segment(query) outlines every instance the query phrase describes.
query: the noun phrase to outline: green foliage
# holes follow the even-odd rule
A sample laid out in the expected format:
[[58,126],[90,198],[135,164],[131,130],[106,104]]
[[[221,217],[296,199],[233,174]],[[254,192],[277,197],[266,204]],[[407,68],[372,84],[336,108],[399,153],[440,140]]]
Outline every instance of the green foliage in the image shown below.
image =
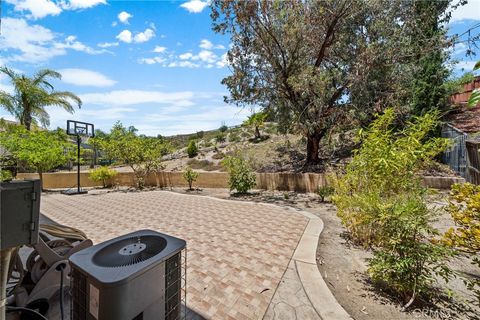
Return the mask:
[[34,131],[28,131],[23,127],[12,125],[5,131],[0,133],[0,144],[18,161],[39,173],[41,180],[43,177],[43,173],[65,164],[70,159],[74,157],[74,146],[68,140],[67,136],[63,130],[49,131],[44,130]]
[[[471,107],[478,106],[476,105],[480,104],[480,91],[479,89],[475,89],[469,98],[468,102],[468,106]],[[480,61],[478,61],[475,65],[473,69],[473,71],[478,70],[480,69]]]
[[223,133],[227,131],[228,130],[228,126],[226,126],[225,122],[222,122],[222,124],[219,129],[219,131]]
[[200,131],[196,132],[196,138],[198,139],[202,139],[204,137],[205,133],[204,131]]
[[264,112],[257,112],[248,117],[248,119],[244,121],[244,125],[252,127],[254,130],[256,140],[257,139],[262,139],[260,129],[264,124],[268,116],[268,113]]
[[374,249],[374,256],[369,262],[369,274],[375,282],[384,284],[399,294],[405,303],[409,300],[407,307],[420,294],[426,294],[430,285],[435,281],[435,275],[448,279],[449,271],[443,261],[451,253],[441,244],[430,240],[439,232],[429,224],[436,214],[426,206],[427,190],[423,187],[418,172],[448,146],[448,140],[439,138],[428,138],[429,134],[437,125],[438,112],[430,112],[413,120],[401,132],[396,132],[393,127],[395,113],[393,109],[387,109],[384,114],[378,117],[365,132],[359,132],[362,145],[356,152],[344,175],[335,181],[335,193],[332,199],[339,209],[337,213],[355,241]]
[[[447,17],[448,1],[396,1],[387,3],[375,1],[351,1],[347,3],[336,1],[234,1],[212,0],[213,31],[231,36],[231,45],[227,57],[232,73],[221,81],[230,90],[226,101],[242,107],[260,106],[268,110],[277,121],[282,133],[297,131],[307,138],[307,163],[319,162],[319,142],[335,130],[344,129],[350,130],[355,125],[369,123],[374,113],[390,105],[406,105],[413,99],[415,106],[420,103],[438,105],[437,100],[444,95],[442,88],[428,92],[432,87],[437,88],[443,81],[445,69],[442,63],[450,43],[444,35]],[[417,90],[414,98],[412,92],[412,87]]]
[[[445,40],[447,32],[447,25],[443,19],[443,15],[450,4],[450,1],[411,1],[412,10],[411,21],[406,27],[410,36],[412,55],[416,57],[415,62],[412,67],[411,96],[410,100],[412,113],[416,115],[421,115],[433,109],[444,109],[447,105],[448,93],[446,89],[445,83],[449,75],[449,70],[446,66],[446,62],[449,58],[449,51],[445,49]],[[427,46],[430,50],[424,50]]]
[[199,173],[194,171],[192,168],[188,167],[184,170],[184,171],[182,176],[187,182],[189,186],[189,190],[193,190],[192,187],[192,183],[197,180],[198,176],[199,178]]
[[191,158],[195,157],[198,153],[198,148],[195,140],[190,140],[190,141],[187,147],[187,153],[189,158]]
[[[449,203],[446,209],[451,215],[457,226],[456,228],[451,228],[445,233],[444,238],[445,243],[450,246],[458,249],[471,255],[472,263],[478,266],[480,271],[480,258],[477,253],[480,253],[480,186],[467,183],[462,185],[458,184],[453,185],[450,196]],[[472,279],[466,279],[465,282],[470,290],[475,294],[476,298],[475,303],[480,307],[480,279],[472,276]]]
[[164,168],[161,158],[172,150],[171,145],[163,139],[152,137],[140,136],[136,134],[137,130],[133,127],[126,128],[119,122],[117,122],[106,137],[99,139],[99,144],[107,157],[114,160],[118,163],[125,164],[131,167],[135,175],[138,188],[143,188],[145,183],[145,179],[149,173],[156,173]]
[[226,169],[229,174],[229,186],[231,191],[235,190],[239,193],[247,193],[251,189],[256,186],[256,176],[249,165],[244,159],[237,157],[227,156],[222,162],[222,164]]
[[226,135],[224,133],[220,132],[215,136],[215,142],[218,143],[222,143],[226,141]]
[[333,186],[323,185],[325,186],[319,186],[317,189],[316,193],[320,196],[321,200],[321,202],[324,202],[326,197],[330,197],[334,192],[335,190]]
[[70,113],[74,113],[74,106],[72,102],[79,107],[81,106],[81,99],[69,91],[55,91],[53,86],[47,78],[60,79],[61,75],[57,72],[49,69],[44,69],[40,70],[32,77],[28,77],[17,73],[13,70],[6,67],[1,67],[0,72],[8,77],[13,86],[14,90],[13,95],[0,89],[0,105],[19,120],[20,124],[24,126],[27,130],[31,130],[31,125],[39,123],[45,127],[49,127],[50,119],[45,107],[48,106],[56,106],[61,107]]
[[9,181],[13,179],[13,176],[11,172],[12,171],[0,169],[0,182],[5,181]]
[[118,173],[117,171],[109,168],[105,166],[102,166],[95,169],[89,171],[89,178],[94,181],[101,181],[104,188],[105,188],[112,185],[111,181]]

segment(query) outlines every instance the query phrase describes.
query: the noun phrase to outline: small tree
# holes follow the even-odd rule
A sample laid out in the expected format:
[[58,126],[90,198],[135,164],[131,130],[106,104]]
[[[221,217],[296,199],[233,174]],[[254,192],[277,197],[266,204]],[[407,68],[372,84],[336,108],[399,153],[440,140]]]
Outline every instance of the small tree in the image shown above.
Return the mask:
[[241,194],[248,193],[249,190],[256,186],[256,176],[249,165],[244,159],[237,157],[228,156],[222,161],[222,165],[225,167],[229,174],[229,186],[231,191],[234,190]]
[[195,157],[198,153],[198,148],[196,143],[195,140],[190,140],[190,141],[187,147],[187,153],[189,158],[191,158]]
[[189,186],[189,189],[187,190],[193,190],[192,185],[193,182],[196,181],[200,174],[189,167],[187,167],[183,173],[183,177],[187,182]]
[[111,181],[118,173],[117,171],[109,168],[105,166],[102,166],[97,168],[89,171],[89,178],[94,181],[101,181],[104,188],[108,187],[106,186],[111,186]]
[[335,182],[335,194],[333,199],[338,209],[337,213],[355,241],[371,247],[374,251],[374,257],[368,261],[370,276],[375,282],[385,284],[400,295],[407,308],[419,295],[426,294],[436,275],[448,280],[450,273],[444,261],[451,252],[441,244],[431,240],[439,232],[429,224],[436,213],[427,207],[426,200],[427,191],[417,173],[437,155],[447,147],[449,141],[439,138],[427,138],[429,133],[437,126],[438,113],[429,113],[415,119],[402,132],[395,132],[393,125],[395,118],[394,109],[387,109],[385,113],[374,121],[365,132],[361,132],[362,147],[354,152],[354,156],[346,170],[346,174]]
[[244,121],[244,125],[252,127],[254,130],[255,139],[259,141],[262,137],[261,135],[260,128],[263,126],[268,115],[266,112],[256,112],[258,113],[253,113],[248,119]]
[[227,131],[228,130],[228,126],[224,123],[226,122],[222,122],[221,127],[220,125],[219,131],[223,133]]
[[[472,263],[476,265],[480,268],[480,258],[477,253],[480,253],[480,186],[467,183],[462,185],[456,184],[452,186],[449,204],[446,209],[451,215],[457,226],[456,228],[451,228],[445,233],[444,238],[447,244],[471,255],[472,259]],[[476,298],[475,304],[480,305],[480,279],[473,277],[474,278],[465,280],[468,288],[475,294]]]
[[[469,107],[473,107],[479,104],[480,104],[480,89],[475,89],[472,93],[468,101],[468,105]],[[478,70],[480,69],[480,61],[478,61],[475,65],[473,69],[473,71]]]
[[54,131],[48,131],[44,130],[36,131],[28,131],[22,127],[13,125],[7,127],[6,131],[0,133],[0,144],[18,161],[22,163],[29,168],[34,169],[39,175],[41,181],[43,181],[43,173],[65,164],[69,159],[73,157],[73,145],[69,142],[67,137],[63,130],[59,129]]
[[148,174],[157,170],[162,167],[161,162],[161,158],[171,150],[171,145],[162,139],[154,137],[138,136],[134,127],[125,128],[120,122],[117,122],[107,136],[99,141],[102,149],[108,157],[120,163],[128,165],[133,170],[136,180],[137,188],[143,188]]

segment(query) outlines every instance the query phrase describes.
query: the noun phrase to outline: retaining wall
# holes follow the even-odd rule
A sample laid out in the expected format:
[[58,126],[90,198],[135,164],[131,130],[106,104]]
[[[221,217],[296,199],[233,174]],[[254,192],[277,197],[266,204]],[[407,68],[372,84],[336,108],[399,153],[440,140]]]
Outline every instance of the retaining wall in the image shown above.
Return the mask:
[[[309,173],[257,173],[257,189],[288,191],[305,192],[315,192],[318,187],[326,184],[326,179],[324,174]],[[77,180],[77,176],[76,172],[60,172],[56,173],[43,173],[43,185],[44,189],[52,189],[71,188],[76,187]],[[168,187],[188,187],[188,185],[182,176],[182,172],[173,172],[163,171],[156,175],[152,174],[147,177],[146,182],[146,186]],[[228,173],[220,172],[200,172],[198,179],[193,183],[194,187],[207,188],[228,188]],[[466,180],[456,177],[436,177],[428,176],[423,178],[426,186],[439,189],[449,189],[452,184],[457,183],[462,183]],[[112,181],[114,185],[129,186],[135,186],[135,181],[133,173],[129,172],[119,172],[117,176]],[[80,182],[82,187],[97,187],[102,185],[101,182],[95,182],[89,179],[89,174],[85,172],[80,174]],[[16,175],[18,179],[38,178],[38,174],[32,173],[20,173]]]

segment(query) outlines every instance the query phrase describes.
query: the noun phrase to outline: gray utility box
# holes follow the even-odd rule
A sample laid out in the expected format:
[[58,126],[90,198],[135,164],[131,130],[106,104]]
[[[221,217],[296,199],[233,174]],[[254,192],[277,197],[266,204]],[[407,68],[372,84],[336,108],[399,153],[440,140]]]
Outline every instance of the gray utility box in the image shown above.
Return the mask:
[[18,246],[35,244],[38,242],[39,224],[40,199],[41,193],[40,180],[26,180],[22,181],[0,182],[0,249],[2,250]]
[[71,320],[178,320],[181,316],[182,282],[182,251],[187,244],[184,240],[150,230],[140,230],[99,244],[80,251],[70,257],[70,264],[72,268],[72,307]]

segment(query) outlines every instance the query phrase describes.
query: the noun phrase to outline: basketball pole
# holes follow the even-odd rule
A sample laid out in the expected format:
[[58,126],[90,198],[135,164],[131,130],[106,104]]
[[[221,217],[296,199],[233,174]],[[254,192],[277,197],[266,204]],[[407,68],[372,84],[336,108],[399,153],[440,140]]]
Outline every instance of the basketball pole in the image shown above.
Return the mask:
[[81,138],[79,134],[77,134],[77,193],[79,194],[81,193],[80,186],[80,154]]

